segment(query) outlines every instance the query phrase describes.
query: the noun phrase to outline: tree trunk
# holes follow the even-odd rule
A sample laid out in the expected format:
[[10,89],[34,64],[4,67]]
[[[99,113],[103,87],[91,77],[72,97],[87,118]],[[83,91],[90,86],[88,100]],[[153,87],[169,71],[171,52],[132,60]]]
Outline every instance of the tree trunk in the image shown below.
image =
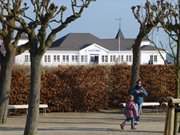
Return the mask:
[[133,51],[132,49],[133,53],[133,63],[131,69],[131,81],[130,90],[129,92],[133,89],[136,84],[137,79],[139,79],[140,64],[140,47],[143,37],[142,35],[138,35],[137,39],[136,39],[134,44],[133,47]]
[[[180,98],[180,42],[179,44],[180,40],[180,36],[178,36],[177,49],[176,64],[176,78],[177,76],[176,83],[176,87],[177,85],[176,90],[176,98]],[[175,119],[174,123],[175,123],[174,135],[176,135],[178,131],[179,133],[180,131],[180,120],[178,112],[176,112],[175,115]]]
[[14,64],[14,60],[16,51],[14,47],[13,49],[12,47],[11,52],[7,52],[5,56],[2,57],[1,69],[0,74],[0,124],[2,124],[6,123],[7,119],[8,111],[9,97],[11,85],[12,73],[13,66],[12,65]]
[[[180,98],[180,71],[179,66],[175,67],[177,68],[176,71],[177,69],[176,74],[177,75],[176,84],[177,87],[176,90],[177,88],[176,93],[176,98]],[[179,121],[180,117],[179,119],[179,113],[177,112],[175,112],[175,118],[174,123],[175,127],[174,128],[174,135],[178,134],[176,133],[179,132],[180,126],[179,128],[180,124],[180,119]]]
[[[176,98],[180,98],[180,45],[178,41],[177,46],[177,50],[176,63],[176,78],[177,76],[176,84],[177,88],[176,93]],[[180,40],[179,37],[178,39]]]
[[37,133],[38,124],[39,112],[40,95],[40,91],[41,75],[41,61],[42,55],[35,55],[31,54],[31,77],[30,92],[28,104],[29,105],[28,109],[28,113],[27,117],[26,122],[24,133],[24,135],[36,135]]
[[[177,43],[179,55],[178,56],[178,72],[177,70],[178,74],[177,72],[178,76],[177,81],[177,97],[180,98],[180,30],[178,30],[179,35],[178,33],[178,39]],[[176,123],[178,123],[176,127],[176,128],[178,131],[179,134],[180,132],[180,118],[178,114],[176,114],[177,118],[176,116],[176,121],[179,121]],[[178,0],[179,14],[180,16],[180,0]],[[180,21],[180,17],[179,15],[179,19]]]

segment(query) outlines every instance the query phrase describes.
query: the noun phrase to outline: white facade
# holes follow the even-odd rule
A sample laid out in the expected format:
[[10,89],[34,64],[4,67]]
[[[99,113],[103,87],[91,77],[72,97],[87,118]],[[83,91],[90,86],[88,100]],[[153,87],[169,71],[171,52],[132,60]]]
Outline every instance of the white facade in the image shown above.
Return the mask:
[[[104,65],[111,64],[126,64],[131,65],[133,60],[132,50],[118,51],[111,51],[95,43],[94,43],[78,51],[68,50],[69,51],[57,50],[47,50],[42,59],[42,65],[45,66],[49,66],[68,65],[77,65],[96,64]],[[164,64],[164,62],[161,56],[157,50],[141,50],[141,56],[140,63],[143,64],[148,64],[150,60],[154,64]],[[16,56],[15,61],[16,64],[23,65],[30,65],[30,58],[28,50],[20,55]],[[162,51],[161,52],[164,58],[166,58],[166,53]],[[147,41],[142,44],[144,45],[148,45]],[[21,43],[25,43],[25,41],[21,41]]]
[[[164,64],[164,60],[166,59],[166,53],[163,51],[159,51],[161,52],[161,56],[160,53],[157,51],[141,51],[141,64],[149,64],[150,60],[153,64],[157,65],[158,64]],[[162,57],[163,55],[163,59]]]

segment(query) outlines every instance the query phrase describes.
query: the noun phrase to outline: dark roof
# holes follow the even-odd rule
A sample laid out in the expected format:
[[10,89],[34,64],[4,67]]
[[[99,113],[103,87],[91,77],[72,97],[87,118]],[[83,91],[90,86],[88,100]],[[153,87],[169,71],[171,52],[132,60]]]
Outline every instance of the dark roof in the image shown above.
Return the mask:
[[[105,48],[109,49],[110,50],[117,51],[119,48],[119,43],[118,39],[102,39],[102,44],[103,42],[102,46]],[[131,49],[134,42],[134,40],[132,39],[120,39],[120,50],[130,50]]]
[[65,36],[55,41],[50,49],[51,49],[55,50],[53,49],[66,50],[79,50],[84,47],[84,46],[89,44],[96,43],[99,45],[101,45],[101,40],[95,36],[89,33],[71,33],[69,34],[68,34]]
[[141,50],[155,50],[159,49],[160,50],[165,50],[163,49],[154,47],[156,46],[151,45],[145,45],[141,47]]
[[155,50],[157,49],[153,46],[149,45],[145,45],[141,47],[141,50]]
[[[95,43],[109,50],[113,51],[117,51],[119,47],[118,48],[119,41],[118,41],[119,39],[101,39],[89,33],[70,33],[64,36],[65,37],[60,38],[54,42],[50,50],[62,50],[77,51],[82,49],[94,43]],[[120,46],[120,50],[129,50],[131,49],[134,42],[134,39],[130,39],[120,38]],[[154,50],[156,49],[152,46],[144,46],[140,48],[143,50]]]

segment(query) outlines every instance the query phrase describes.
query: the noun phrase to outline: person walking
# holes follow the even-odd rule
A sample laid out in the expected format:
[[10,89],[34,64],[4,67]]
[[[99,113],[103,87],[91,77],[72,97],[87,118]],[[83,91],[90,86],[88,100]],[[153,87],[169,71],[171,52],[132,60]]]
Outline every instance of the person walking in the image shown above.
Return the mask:
[[120,125],[121,129],[123,130],[126,124],[126,122],[131,121],[131,129],[136,129],[135,126],[134,122],[135,120],[138,116],[138,114],[134,100],[134,96],[132,95],[131,94],[128,98],[128,101],[126,102],[125,113],[126,118],[125,119]]
[[136,81],[136,85],[133,90],[132,90],[130,94],[132,94],[134,97],[134,101],[138,108],[138,115],[139,117],[138,116],[136,120],[138,123],[140,119],[140,115],[142,111],[142,105],[144,101],[144,97],[149,95],[148,94],[147,92],[142,85],[142,81],[140,79]]

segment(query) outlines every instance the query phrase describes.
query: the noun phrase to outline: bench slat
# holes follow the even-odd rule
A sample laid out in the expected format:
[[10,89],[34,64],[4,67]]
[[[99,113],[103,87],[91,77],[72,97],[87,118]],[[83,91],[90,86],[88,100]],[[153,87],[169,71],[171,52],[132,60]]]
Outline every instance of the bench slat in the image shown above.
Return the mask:
[[[144,102],[142,105],[142,107],[155,106],[160,106],[160,103],[158,102]],[[124,108],[126,105],[126,103],[121,103],[121,104]]]
[[[22,105],[8,105],[8,109],[27,109],[28,107],[28,105],[26,104]],[[40,103],[39,108],[48,108],[48,105],[46,104],[41,104]]]

